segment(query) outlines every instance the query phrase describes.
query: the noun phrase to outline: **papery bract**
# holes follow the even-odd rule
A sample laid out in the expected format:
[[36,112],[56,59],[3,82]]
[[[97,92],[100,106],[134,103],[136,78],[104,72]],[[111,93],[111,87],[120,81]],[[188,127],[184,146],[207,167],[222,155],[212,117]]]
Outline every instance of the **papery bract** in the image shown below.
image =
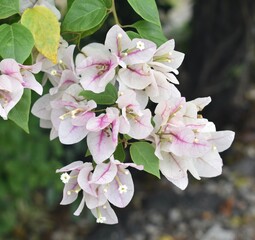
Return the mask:
[[176,156],[173,154],[165,152],[163,152],[162,155],[163,159],[159,162],[160,168],[160,170],[165,177],[174,184],[178,187],[183,190],[184,189],[187,187],[188,183],[187,167],[184,160],[180,157]]
[[137,100],[136,102],[136,95],[134,91],[129,90],[125,90],[120,92],[120,95],[116,102],[118,103],[118,107],[123,110],[122,111],[122,116],[120,116],[120,132],[124,134],[128,134],[131,137],[137,139],[141,139],[145,138],[152,132],[153,128],[152,124],[151,123],[151,113],[149,109],[144,109],[146,110],[141,109],[140,105],[139,104]]
[[156,103],[159,103],[170,98],[177,98],[181,97],[181,95],[177,88],[171,83],[168,81],[166,76],[161,72],[153,70],[152,72],[153,76],[152,80],[153,80],[151,84],[146,88],[146,92],[150,98],[150,100]]
[[55,94],[60,91],[66,90],[69,86],[73,84],[78,83],[78,79],[76,75],[75,75],[73,71],[66,69],[67,70],[63,70],[60,78],[58,82],[55,87],[54,87],[50,89],[50,93],[51,95]]
[[134,193],[134,186],[131,174],[128,170],[123,170],[126,169],[120,166],[119,165],[118,170],[118,171],[113,181],[107,185],[107,190],[105,194],[110,203],[118,207],[123,208],[128,205],[132,198]]
[[37,64],[31,66],[27,66],[19,64],[13,59],[5,59],[0,62],[0,73],[1,71],[0,80],[0,115],[5,121],[8,117],[8,114],[13,107],[18,103],[22,96],[24,91],[24,88],[28,88],[33,90],[37,92],[38,94],[42,94],[43,89],[41,85],[37,81],[32,73],[40,71],[41,65]]
[[102,206],[91,210],[92,214],[96,217],[97,221],[97,223],[114,224],[118,223],[118,219],[114,211],[111,207],[109,203],[107,201],[106,204]]
[[107,199],[105,195],[104,188],[102,185],[94,185],[95,191],[96,192],[96,196],[85,193],[85,200],[86,206],[90,209],[94,209],[94,208],[103,206],[107,201]]
[[119,59],[119,65],[125,68],[128,65],[132,65],[136,64],[145,63],[152,59],[154,52],[155,54],[156,48],[156,44],[148,40],[144,39],[135,39],[131,40],[128,36],[118,25],[114,25],[108,32],[106,36],[105,43],[106,47],[108,47],[114,55],[115,54]]
[[87,144],[90,151],[96,163],[101,163],[112,155],[116,148],[118,143],[119,121],[119,109],[111,107],[106,109],[106,113],[102,114],[97,117],[94,117],[89,120],[86,126],[89,131],[87,138]]
[[117,173],[117,166],[113,163],[109,162],[111,163],[101,163],[97,165],[94,172],[92,176],[91,182],[97,184],[105,184],[109,183],[113,180]]
[[124,69],[120,69],[118,75],[118,79],[128,87],[132,89],[140,90],[145,89],[148,85],[152,83],[152,79],[153,77],[151,71],[151,69],[145,64],[139,64],[135,65],[129,66],[128,67]]
[[[46,80],[49,79],[53,86],[59,88],[60,86],[58,85],[64,85],[60,82],[62,81],[61,79],[63,71],[67,70],[71,70],[76,77],[75,67],[74,66],[73,54],[75,46],[76,45],[72,45],[68,46],[68,44],[65,40],[61,39],[60,44],[58,50],[57,60],[57,64],[52,63],[49,59],[40,54],[37,57],[36,62],[38,63],[42,63],[42,71],[45,73],[43,81],[43,84],[45,84]],[[51,93],[55,95],[55,92]]]
[[[83,90],[80,86],[76,84],[72,84],[66,91],[63,95],[61,100],[55,103],[55,109],[63,108],[65,109],[63,114],[59,116],[60,120],[59,122],[59,126],[57,127],[60,141],[65,144],[73,144],[78,142],[85,138],[89,131],[86,127],[87,123],[91,118],[95,116],[95,115],[91,110],[96,107],[96,103],[92,100],[88,101],[79,96],[79,93]],[[61,113],[60,111],[57,112]]]
[[4,120],[8,120],[7,119],[8,114],[13,107],[18,103],[21,98],[23,94],[23,88],[21,84],[16,80],[9,77],[5,75],[0,75],[0,115]]
[[110,53],[110,52],[103,44],[97,44],[93,43],[95,44],[90,44],[83,48],[82,51],[87,57],[82,57],[79,55],[76,59],[76,65],[77,65],[76,69],[77,73],[81,75],[80,83],[85,90],[90,90],[96,93],[99,93],[104,91],[107,84],[114,78],[115,74],[115,69],[118,64],[118,60],[116,56]]
[[86,168],[84,169],[88,168],[91,171],[93,168],[91,163],[85,163],[84,165],[82,161],[76,161],[60,169],[56,170],[57,173],[69,172],[70,170],[70,177],[69,181],[66,182],[63,191],[63,198],[60,204],[64,205],[69,204],[76,200],[78,196],[78,194],[81,189],[78,184],[77,179],[79,173],[81,169]]
[[153,57],[153,61],[156,62],[158,62],[163,64],[174,69],[178,69],[178,68],[181,64],[184,58],[184,54],[180,52],[174,50],[175,44],[174,40],[170,40],[160,46],[156,51]]

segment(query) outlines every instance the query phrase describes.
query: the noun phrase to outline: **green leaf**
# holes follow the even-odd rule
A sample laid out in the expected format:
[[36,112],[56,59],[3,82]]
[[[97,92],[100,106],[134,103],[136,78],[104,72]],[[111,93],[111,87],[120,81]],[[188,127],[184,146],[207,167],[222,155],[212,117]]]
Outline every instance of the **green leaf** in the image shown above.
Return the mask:
[[67,0],[67,9],[70,9],[74,1],[75,0]]
[[105,2],[105,6],[109,9],[111,8],[112,4],[112,0],[102,0]]
[[127,141],[131,139],[133,138],[131,137],[127,134],[123,134],[123,136]]
[[85,154],[85,157],[87,157],[91,156],[91,153],[88,147]]
[[154,147],[150,144],[146,142],[136,142],[131,145],[130,150],[132,161],[138,165],[142,165],[144,166],[144,170],[149,173],[156,176],[156,177],[160,178],[159,167],[159,159],[155,156],[154,151],[155,151]]
[[28,125],[30,109],[31,101],[31,90],[27,89],[25,89],[23,95],[21,99],[16,106],[12,109],[8,115],[8,118],[14,122],[26,132],[29,133],[29,129]]
[[89,30],[82,32],[65,32],[64,31],[63,36],[68,42],[72,42],[79,46],[81,39],[91,35],[93,34],[101,28],[107,18],[108,18],[109,14],[107,14],[104,18],[102,22],[97,26]]
[[62,33],[61,33],[63,38],[69,43],[71,44],[71,43],[76,45],[79,46],[81,38],[82,33],[80,32],[64,32]]
[[139,21],[134,24],[133,23],[133,27],[137,29],[138,33],[140,34],[142,38],[145,38],[150,40],[154,42],[159,46],[167,41],[167,39],[164,34],[161,27],[152,23],[142,20],[140,21]]
[[141,17],[149,22],[150,22],[159,26],[161,26],[159,15],[156,3],[155,4],[155,0],[128,0],[128,2],[137,14],[139,14]]
[[101,22],[95,27],[89,30],[85,31],[81,34],[81,38],[83,38],[87,36],[89,36],[93,34],[101,28],[107,18],[108,18],[109,14],[107,14]]
[[85,0],[87,1],[81,0],[75,0],[71,6],[71,7],[67,13],[62,24],[62,29],[63,31],[67,31],[82,32],[87,31],[97,26],[102,22],[106,15],[107,9],[103,0]]
[[35,42],[35,46],[39,52],[54,63],[57,64],[57,53],[59,45],[60,37],[60,25],[55,15],[52,11],[47,8],[43,6],[35,6],[37,7],[26,9],[24,13],[22,14],[21,23],[23,25],[29,29],[33,35]]
[[13,15],[17,13],[19,13],[19,0],[0,0],[0,19],[3,19]]
[[108,84],[106,87],[104,92],[100,93],[95,93],[91,91],[85,90],[80,93],[80,96],[82,96],[89,100],[94,100],[97,104],[104,105],[111,105],[115,103],[117,99],[118,96],[116,88],[111,84]]
[[0,55],[4,58],[12,58],[16,60],[17,62],[22,63],[28,58],[31,52],[34,45],[34,40],[32,35],[30,31],[25,27],[18,23],[11,24],[13,25],[4,24],[0,26]]
[[126,31],[126,32],[130,39],[131,38],[132,39],[137,38],[141,38],[141,37],[138,33],[131,31]]
[[125,162],[124,161],[126,157],[125,151],[122,143],[119,143],[117,146],[117,147],[113,155],[115,156],[113,157],[121,162]]
[[32,65],[33,63],[33,57],[31,53],[25,61],[24,60],[24,65]]

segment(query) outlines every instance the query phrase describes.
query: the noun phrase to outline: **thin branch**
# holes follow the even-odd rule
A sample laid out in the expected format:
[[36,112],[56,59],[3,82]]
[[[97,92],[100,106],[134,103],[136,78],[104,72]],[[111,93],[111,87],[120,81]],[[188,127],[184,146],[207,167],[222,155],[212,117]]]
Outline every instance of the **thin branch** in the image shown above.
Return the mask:
[[116,24],[120,25],[121,27],[121,25],[118,18],[115,5],[115,0],[112,0],[112,4],[111,11],[113,14],[114,19]]

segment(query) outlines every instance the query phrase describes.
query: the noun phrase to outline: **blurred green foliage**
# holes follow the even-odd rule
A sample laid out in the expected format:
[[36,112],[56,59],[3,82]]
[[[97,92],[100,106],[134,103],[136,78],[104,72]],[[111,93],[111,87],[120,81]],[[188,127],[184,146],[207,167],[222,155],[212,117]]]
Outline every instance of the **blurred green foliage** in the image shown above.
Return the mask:
[[[13,231],[19,225],[23,225],[19,216],[24,216],[24,211],[32,213],[36,211],[40,214],[40,210],[37,205],[43,205],[49,209],[57,204],[62,196],[61,192],[63,187],[58,175],[54,171],[63,165],[60,160],[63,156],[63,147],[57,140],[50,142],[48,131],[44,132],[39,127],[38,120],[31,116],[30,121],[30,130],[31,134],[26,133],[12,122],[8,121],[0,120],[0,177],[0,239],[3,234]],[[38,196],[42,196],[42,200],[38,200]],[[30,222],[34,222],[30,215]],[[41,209],[42,212],[46,209]]]

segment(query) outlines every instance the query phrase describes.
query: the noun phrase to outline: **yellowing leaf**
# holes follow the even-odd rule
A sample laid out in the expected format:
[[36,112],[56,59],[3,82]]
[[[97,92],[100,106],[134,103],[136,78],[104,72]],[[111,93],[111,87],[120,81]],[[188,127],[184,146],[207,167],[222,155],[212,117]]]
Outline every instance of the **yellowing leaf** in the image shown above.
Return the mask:
[[39,52],[52,61],[53,63],[57,63],[57,52],[59,44],[60,38],[60,25],[56,17],[53,12],[51,12],[48,8],[41,6],[37,6],[26,10],[22,15],[21,19],[21,23],[30,30],[34,38],[35,42],[35,46]]

